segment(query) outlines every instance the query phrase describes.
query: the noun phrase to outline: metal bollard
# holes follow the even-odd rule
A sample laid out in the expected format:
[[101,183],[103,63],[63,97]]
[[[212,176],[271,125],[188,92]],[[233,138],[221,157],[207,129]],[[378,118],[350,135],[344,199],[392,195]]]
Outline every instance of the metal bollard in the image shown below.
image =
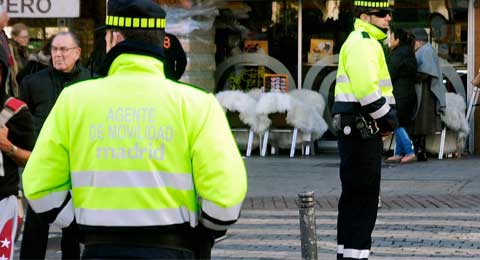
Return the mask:
[[316,226],[316,222],[314,204],[315,206],[314,192],[312,191],[310,192],[303,192],[298,194],[299,202],[300,233],[301,241],[302,259],[307,260],[317,260],[317,245]]

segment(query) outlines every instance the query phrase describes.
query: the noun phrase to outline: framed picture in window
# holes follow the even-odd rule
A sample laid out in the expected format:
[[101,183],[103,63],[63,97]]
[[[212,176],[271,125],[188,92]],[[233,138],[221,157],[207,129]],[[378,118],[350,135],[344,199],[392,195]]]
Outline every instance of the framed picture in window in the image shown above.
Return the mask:
[[308,54],[308,63],[315,63],[320,60],[326,56],[333,55],[334,40],[330,39],[318,39],[312,38],[310,42],[310,50]]
[[286,74],[264,74],[264,92],[278,92],[287,93],[288,91],[288,75]]
[[268,41],[264,40],[250,40],[248,39],[244,41],[244,48],[243,52],[248,53],[256,53],[268,55]]

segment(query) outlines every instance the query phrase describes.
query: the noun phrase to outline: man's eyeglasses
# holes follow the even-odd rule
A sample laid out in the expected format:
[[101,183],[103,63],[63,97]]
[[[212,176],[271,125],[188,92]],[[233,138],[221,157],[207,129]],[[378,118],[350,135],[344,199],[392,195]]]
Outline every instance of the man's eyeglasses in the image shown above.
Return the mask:
[[56,47],[52,46],[50,50],[51,50],[51,53],[58,52],[62,53],[60,54],[64,54],[66,53],[70,50],[78,48],[79,47],[70,47],[72,48],[64,47]]
[[370,12],[366,13],[369,15],[373,15],[380,18],[385,18],[388,14],[391,18],[392,14],[391,11],[387,10],[381,10],[377,11]]

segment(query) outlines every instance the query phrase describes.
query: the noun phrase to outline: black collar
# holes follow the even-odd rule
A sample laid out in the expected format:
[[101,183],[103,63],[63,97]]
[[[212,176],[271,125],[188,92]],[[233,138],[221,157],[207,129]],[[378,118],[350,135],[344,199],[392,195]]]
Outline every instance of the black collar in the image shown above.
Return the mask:
[[121,42],[116,45],[107,53],[98,73],[101,77],[107,76],[110,67],[113,62],[119,55],[124,53],[137,54],[149,56],[156,58],[163,62],[164,62],[165,58],[164,57],[164,53],[162,48],[158,46],[138,41],[130,40],[126,40]]

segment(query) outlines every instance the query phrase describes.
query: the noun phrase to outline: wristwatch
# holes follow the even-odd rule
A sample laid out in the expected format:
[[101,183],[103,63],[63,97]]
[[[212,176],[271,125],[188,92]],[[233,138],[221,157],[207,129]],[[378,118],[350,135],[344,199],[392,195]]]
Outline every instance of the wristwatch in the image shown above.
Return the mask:
[[15,155],[18,149],[18,147],[12,144],[12,146],[10,150],[5,153],[9,156]]

